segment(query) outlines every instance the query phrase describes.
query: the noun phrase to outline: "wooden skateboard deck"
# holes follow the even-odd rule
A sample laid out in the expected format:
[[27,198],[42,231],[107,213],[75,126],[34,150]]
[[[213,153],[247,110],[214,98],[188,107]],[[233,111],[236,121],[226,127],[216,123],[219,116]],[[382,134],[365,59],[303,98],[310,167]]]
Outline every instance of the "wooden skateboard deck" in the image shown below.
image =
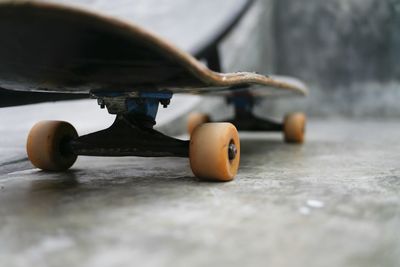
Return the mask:
[[247,72],[229,73],[225,74],[212,71],[188,53],[171,43],[124,18],[95,12],[84,6],[72,6],[64,4],[39,1],[1,1],[0,6],[0,34],[4,37],[0,46],[0,86],[8,89],[24,91],[79,93],[121,92],[155,92],[167,90],[174,93],[210,94],[229,95],[242,92],[257,96],[285,93],[303,95],[307,94],[307,89],[300,81],[290,78],[267,76]]

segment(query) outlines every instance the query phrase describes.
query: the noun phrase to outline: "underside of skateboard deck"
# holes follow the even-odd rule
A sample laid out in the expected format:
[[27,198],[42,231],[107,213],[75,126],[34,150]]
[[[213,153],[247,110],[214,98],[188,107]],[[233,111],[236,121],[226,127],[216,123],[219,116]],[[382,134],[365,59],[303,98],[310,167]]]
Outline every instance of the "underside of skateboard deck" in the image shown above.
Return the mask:
[[272,92],[304,95],[308,92],[303,85],[253,73],[244,72],[224,74],[212,71],[193,57],[166,41],[138,26],[110,17],[75,8],[54,4],[35,2],[6,2],[0,2],[0,34],[7,37],[2,40],[0,55],[0,86],[7,89],[27,91],[90,93],[110,91],[115,92],[154,92],[168,90],[174,93],[183,93],[226,94],[254,85],[261,88],[253,93],[259,95],[268,95]]
[[[79,137],[72,125],[65,122],[53,121],[40,122],[33,127],[28,137],[27,147],[28,157],[35,166],[44,170],[57,171],[68,169],[73,165],[78,155],[107,156],[133,156],[156,157],[162,156],[189,157],[192,170],[197,177],[210,180],[225,181],[233,179],[238,169],[240,157],[240,144],[237,130],[233,124],[224,122],[198,124],[191,132],[190,141],[185,141],[166,136],[153,129],[159,105],[167,107],[174,93],[211,94],[229,96],[240,112],[237,114],[243,118],[244,111],[249,110],[251,103],[248,99],[278,93],[304,95],[308,92],[303,84],[285,79],[244,72],[225,74],[213,71],[185,52],[148,31],[127,22],[88,11],[55,4],[36,2],[5,1],[0,3],[0,34],[7,37],[0,45],[0,86],[13,90],[49,92],[90,93],[102,108],[107,108],[109,113],[117,115],[114,124],[109,128],[102,131]],[[304,120],[298,116],[273,129],[298,135],[304,133]],[[243,107],[239,104],[240,99],[245,100]],[[239,128],[247,128],[237,121]]]

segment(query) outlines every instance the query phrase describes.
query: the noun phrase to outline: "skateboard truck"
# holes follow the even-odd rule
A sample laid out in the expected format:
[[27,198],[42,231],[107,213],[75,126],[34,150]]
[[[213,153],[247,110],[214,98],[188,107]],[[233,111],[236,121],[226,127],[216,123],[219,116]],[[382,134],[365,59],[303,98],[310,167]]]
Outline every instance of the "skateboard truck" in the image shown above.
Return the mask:
[[[301,143],[304,141],[305,123],[305,115],[301,113],[293,113],[286,115],[282,123],[269,119],[258,118],[253,112],[253,108],[256,100],[253,96],[246,94],[242,95],[234,95],[226,98],[228,104],[232,104],[234,107],[234,117],[218,121],[220,122],[224,121],[234,124],[239,131],[246,131],[282,132],[284,136],[284,140],[289,143]],[[209,115],[201,113],[193,113],[189,115],[187,126],[189,134],[198,126],[204,123],[211,122]]]
[[159,105],[168,106],[173,93],[165,92],[157,92],[155,93],[140,93],[136,94],[116,93],[96,93],[91,96],[98,98],[99,107],[107,107],[109,113],[117,115],[115,121],[109,128],[79,137],[73,126],[67,122],[57,121],[43,121],[36,124],[29,133],[27,145],[28,157],[35,166],[41,169],[51,171],[61,171],[70,168],[74,163],[79,155],[94,156],[119,156],[162,157],[188,157],[192,171],[198,178],[217,181],[228,181],[233,179],[238,169],[240,157],[240,146],[238,134],[236,129],[231,123],[215,123],[205,124],[198,128],[190,140],[182,140],[167,136],[152,128],[156,123],[156,117]]
[[100,156],[130,156],[153,157],[188,157],[189,153],[189,141],[185,141],[166,136],[152,128],[152,123],[149,123],[150,119],[136,114],[129,114],[121,115],[116,116],[114,123],[107,129],[79,137],[70,141],[70,146],[73,153],[77,155]]
[[170,156],[181,157],[188,157],[189,153],[189,141],[184,141],[167,136],[153,129],[153,127],[156,123],[156,117],[160,102],[165,108],[169,104],[172,96],[171,92],[149,93],[132,94],[120,93],[104,93],[92,93],[92,96],[98,98],[98,102],[101,107],[105,106],[110,114],[117,114],[116,118],[113,124],[107,129],[79,137],[70,142],[72,152],[77,155],[106,156],[131,156],[154,157]]

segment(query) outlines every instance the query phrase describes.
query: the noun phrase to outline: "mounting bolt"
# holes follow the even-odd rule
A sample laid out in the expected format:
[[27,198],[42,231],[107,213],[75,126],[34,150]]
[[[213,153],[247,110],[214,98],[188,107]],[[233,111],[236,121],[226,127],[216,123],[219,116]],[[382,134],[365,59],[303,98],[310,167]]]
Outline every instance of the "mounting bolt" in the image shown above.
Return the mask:
[[100,104],[100,108],[103,109],[105,108],[105,101],[101,98],[98,98],[97,100],[99,106]]
[[164,99],[160,100],[160,104],[164,107],[162,108],[167,108],[170,103],[170,99]]

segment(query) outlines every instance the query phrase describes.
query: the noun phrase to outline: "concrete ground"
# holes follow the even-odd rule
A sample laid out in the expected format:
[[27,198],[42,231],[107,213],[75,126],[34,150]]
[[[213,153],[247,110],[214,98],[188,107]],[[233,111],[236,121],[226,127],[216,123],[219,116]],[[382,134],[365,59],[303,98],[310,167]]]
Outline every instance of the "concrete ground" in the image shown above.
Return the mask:
[[54,113],[50,116],[73,118],[81,133],[104,125],[104,117],[89,118],[91,108],[77,117],[78,109],[89,105],[85,102],[59,104],[68,110],[68,114],[58,115],[52,103],[0,110],[1,125],[0,204],[0,266],[266,266],[400,266],[400,144],[399,140],[400,124],[396,121],[310,120],[307,132],[307,143],[301,146],[284,144],[279,134],[241,133],[242,147],[242,158],[240,171],[235,181],[226,183],[202,182],[192,176],[187,159],[164,158],[154,159],[132,157],[126,158],[102,158],[80,157],[70,172],[62,173],[45,173],[32,168],[26,160],[23,150],[26,128],[31,127],[30,122],[51,109]]

